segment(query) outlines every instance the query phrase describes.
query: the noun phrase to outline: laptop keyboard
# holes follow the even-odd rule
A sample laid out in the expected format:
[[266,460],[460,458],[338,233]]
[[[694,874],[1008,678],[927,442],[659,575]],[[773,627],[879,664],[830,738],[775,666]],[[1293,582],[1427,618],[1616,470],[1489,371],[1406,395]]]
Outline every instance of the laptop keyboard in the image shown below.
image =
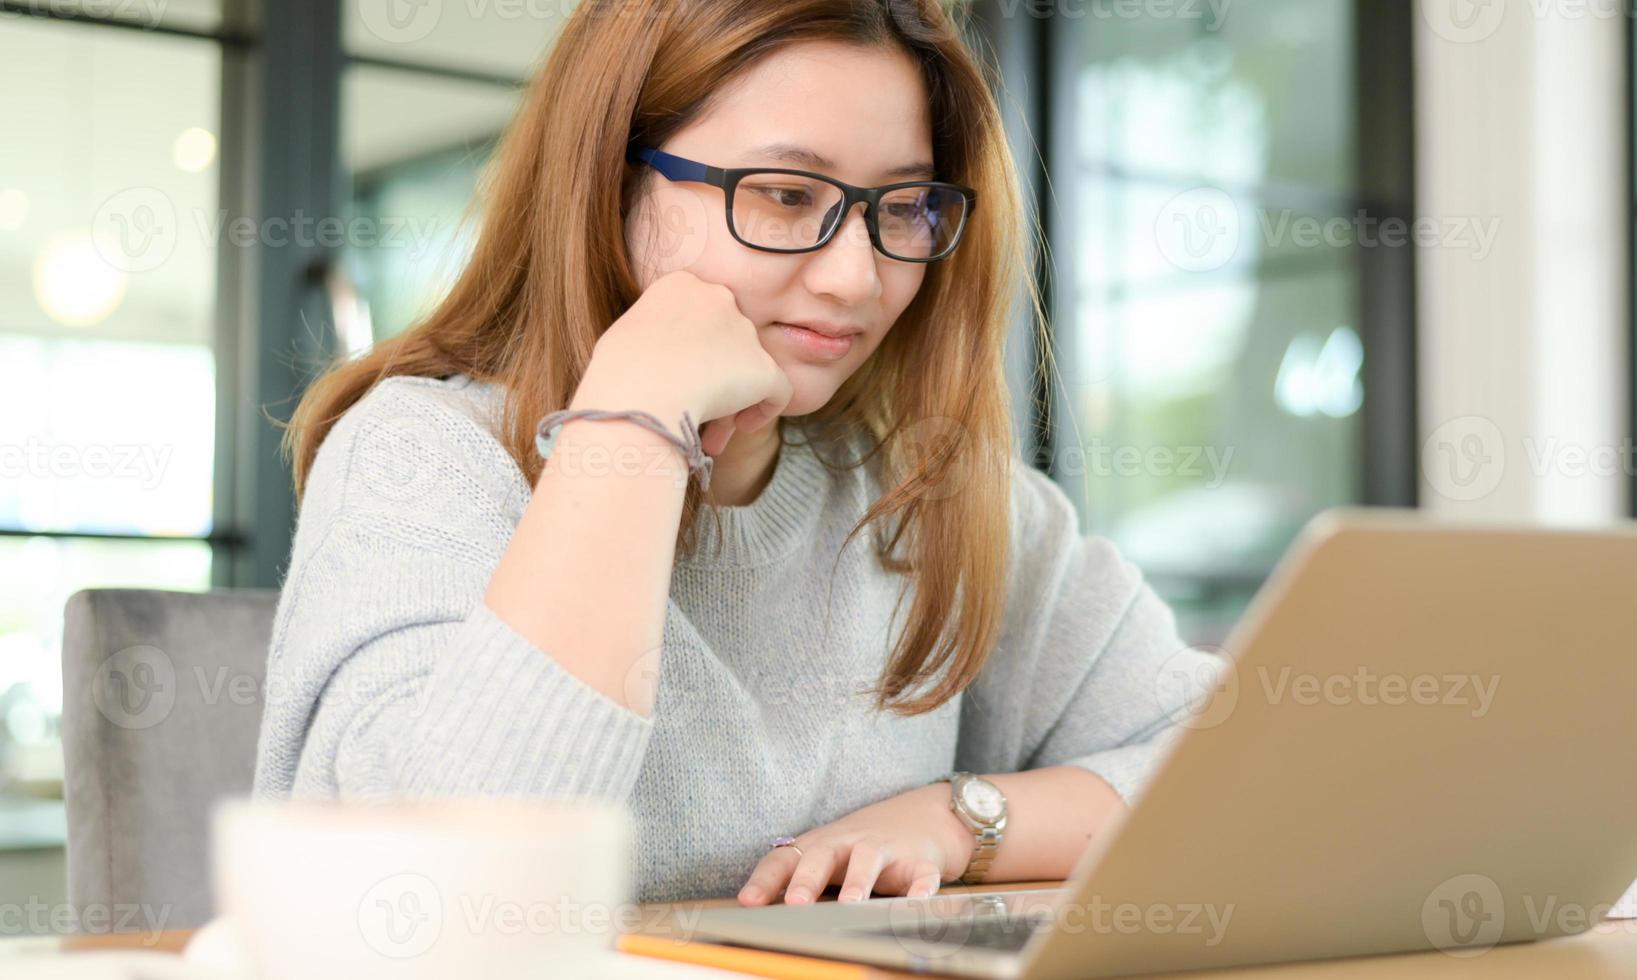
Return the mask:
[[1018,952],[1024,947],[1041,923],[1041,917],[1037,915],[1004,916],[999,914],[964,918],[930,919],[915,924],[847,930],[857,934],[886,936],[938,945],[972,946],[1008,952]]

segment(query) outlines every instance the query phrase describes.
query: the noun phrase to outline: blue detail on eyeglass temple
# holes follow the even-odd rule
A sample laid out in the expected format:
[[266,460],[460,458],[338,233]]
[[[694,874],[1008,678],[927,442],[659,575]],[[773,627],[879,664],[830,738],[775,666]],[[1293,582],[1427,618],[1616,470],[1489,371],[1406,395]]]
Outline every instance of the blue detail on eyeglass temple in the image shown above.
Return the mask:
[[638,147],[628,152],[629,157],[648,163],[668,179],[674,181],[687,181],[712,182],[712,172],[720,173],[719,169],[678,157],[656,148]]

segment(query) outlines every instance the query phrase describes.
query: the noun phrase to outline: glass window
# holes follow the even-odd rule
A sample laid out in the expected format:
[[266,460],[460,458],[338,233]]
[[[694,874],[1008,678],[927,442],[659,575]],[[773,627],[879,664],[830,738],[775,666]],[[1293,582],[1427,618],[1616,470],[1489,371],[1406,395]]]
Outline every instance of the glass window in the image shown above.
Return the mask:
[[1264,3],[1237,5],[1132,5],[1134,16],[1112,16],[1121,4],[1086,5],[1109,13],[1061,23],[1077,47],[1074,104],[1076,153],[1087,164],[1140,176],[1243,187],[1285,183],[1347,193],[1353,185],[1353,4],[1344,0],[1268,0]]
[[205,592],[211,584],[211,552],[208,544],[198,541],[139,541],[0,536],[0,795],[61,795],[62,763],[59,729],[62,704],[61,646],[65,604],[71,595],[84,588],[129,587]]
[[[6,381],[0,388],[0,800],[8,808],[18,794],[60,798],[60,646],[64,602],[77,589],[102,585],[205,590],[211,581],[211,533],[216,403],[214,345],[218,244],[222,221],[218,205],[221,54],[216,41],[41,17],[8,16],[0,33],[0,89],[27,95],[0,101],[0,353]],[[169,26],[209,27],[219,14],[219,2],[172,2],[161,6]],[[129,535],[131,540],[83,538],[83,534]],[[195,540],[142,540],[151,535]]]
[[486,3],[405,2],[401,0],[357,0],[344,5],[344,43],[353,56],[409,65],[460,70],[506,78],[524,78],[529,74],[579,0],[497,0]]
[[475,242],[478,214],[468,211],[483,167],[516,108],[520,89],[430,73],[359,65],[349,68],[343,81],[345,162],[353,178],[353,209],[358,225],[381,232],[348,250],[346,268],[366,306],[374,340],[396,335],[426,313],[442,298],[464,265]]
[[1191,642],[1218,643],[1301,525],[1319,510],[1359,498],[1362,397],[1357,248],[1368,227],[1354,220],[1352,4],[1337,0],[1275,1],[1226,9],[1219,23],[1205,4],[1192,16],[1159,16],[1083,18],[1061,42],[1073,67],[1062,116],[1071,121],[1053,158],[1061,221],[1057,338],[1066,413],[1058,429],[1052,469],[1084,509],[1088,529],[1112,537],[1173,604]]

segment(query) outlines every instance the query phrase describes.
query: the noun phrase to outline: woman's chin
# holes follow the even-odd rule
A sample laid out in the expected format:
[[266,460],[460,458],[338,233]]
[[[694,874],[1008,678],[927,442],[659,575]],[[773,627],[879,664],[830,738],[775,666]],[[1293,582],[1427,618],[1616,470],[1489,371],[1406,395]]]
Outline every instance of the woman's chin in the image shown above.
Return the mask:
[[790,402],[780,414],[784,416],[803,416],[818,410],[828,403],[834,392],[834,388],[827,388],[821,391],[815,391],[797,386]]

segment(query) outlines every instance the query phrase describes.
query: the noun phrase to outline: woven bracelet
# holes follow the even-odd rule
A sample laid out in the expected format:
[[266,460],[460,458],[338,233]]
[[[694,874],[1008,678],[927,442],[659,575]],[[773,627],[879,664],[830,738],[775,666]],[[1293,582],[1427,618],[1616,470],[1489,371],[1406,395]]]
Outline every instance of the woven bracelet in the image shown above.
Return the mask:
[[701,489],[708,490],[714,460],[703,451],[699,432],[687,411],[682,412],[681,425],[683,435],[680,440],[652,414],[641,410],[614,411],[591,409],[570,410],[565,409],[549,413],[541,419],[536,428],[535,445],[542,459],[548,458],[555,444],[560,427],[564,422],[577,418],[585,418],[593,420],[626,418],[665,437],[681,451],[688,464],[690,472],[700,472]]

